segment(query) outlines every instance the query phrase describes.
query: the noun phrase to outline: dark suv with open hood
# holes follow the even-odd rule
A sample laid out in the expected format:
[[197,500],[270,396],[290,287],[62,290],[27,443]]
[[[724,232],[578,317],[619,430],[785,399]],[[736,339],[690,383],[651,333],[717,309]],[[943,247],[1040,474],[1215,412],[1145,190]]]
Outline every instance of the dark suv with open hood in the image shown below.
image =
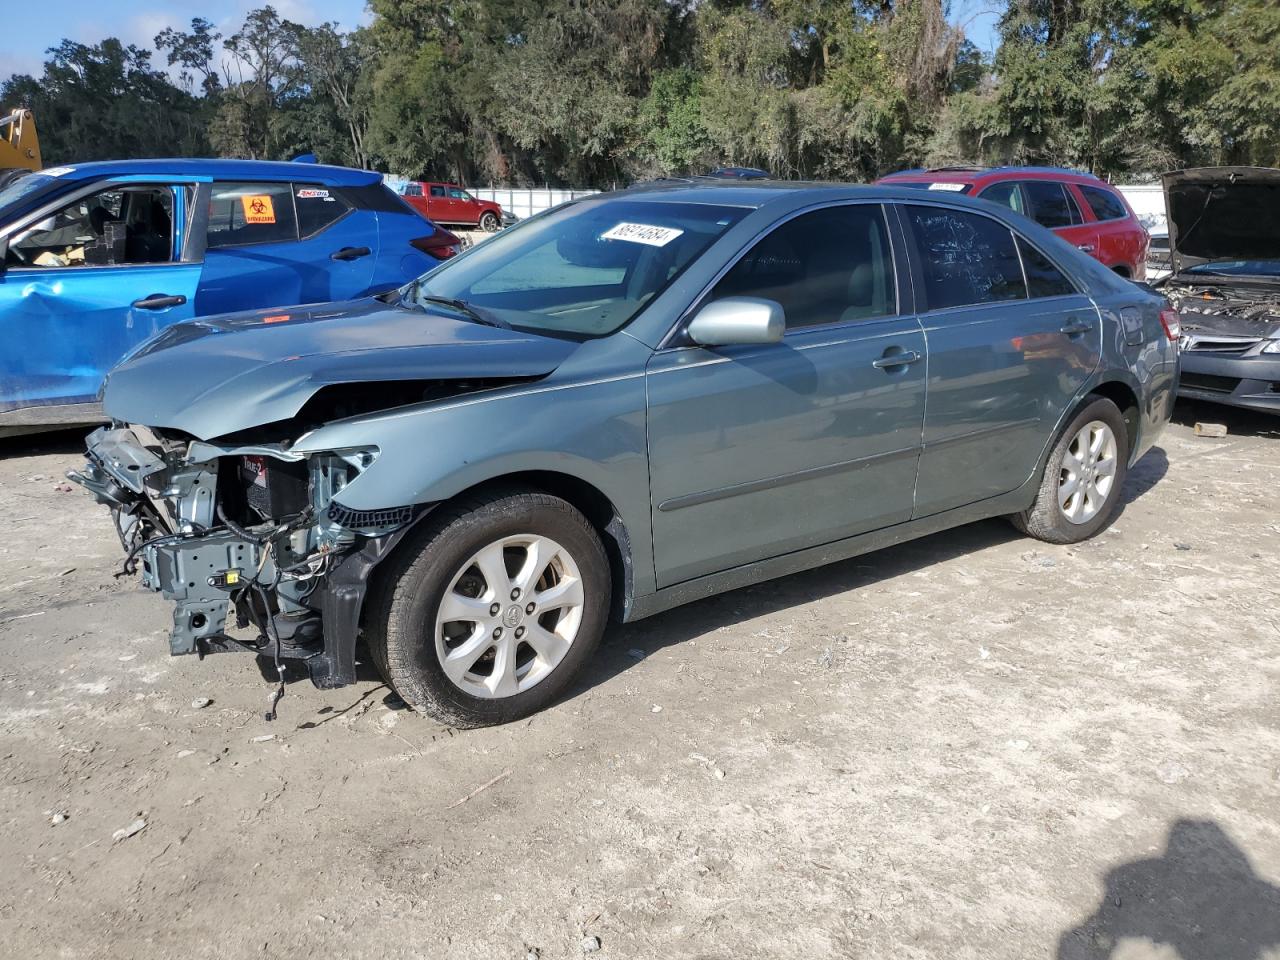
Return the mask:
[[1181,395],[1280,414],[1280,169],[1223,166],[1173,172],[1163,177],[1168,215],[1171,274],[1158,284],[1181,315]]

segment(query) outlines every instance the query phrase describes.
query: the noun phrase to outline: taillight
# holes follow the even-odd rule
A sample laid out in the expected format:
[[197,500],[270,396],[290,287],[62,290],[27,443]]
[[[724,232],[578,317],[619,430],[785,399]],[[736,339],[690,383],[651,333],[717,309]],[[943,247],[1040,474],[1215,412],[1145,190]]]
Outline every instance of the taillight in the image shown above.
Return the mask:
[[429,236],[410,240],[410,244],[419,251],[440,260],[451,258],[461,252],[462,242],[460,238],[448,231],[437,227],[436,232]]
[[1168,339],[1172,342],[1177,342],[1180,337],[1180,317],[1175,309],[1168,307],[1160,311],[1159,318],[1161,324]]

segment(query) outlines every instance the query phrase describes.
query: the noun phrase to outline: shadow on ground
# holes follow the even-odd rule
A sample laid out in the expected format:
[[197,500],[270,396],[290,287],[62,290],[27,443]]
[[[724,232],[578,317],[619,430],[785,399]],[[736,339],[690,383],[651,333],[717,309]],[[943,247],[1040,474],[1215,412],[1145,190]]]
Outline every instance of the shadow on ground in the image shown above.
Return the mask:
[[1244,853],[1214,821],[1179,820],[1171,827],[1165,851],[1160,856],[1124,864],[1107,873],[1101,903],[1090,917],[1060,937],[1057,960],[1108,960],[1118,953],[1125,938],[1146,940],[1155,945],[1171,947],[1182,960],[1262,960],[1280,950],[1280,889],[1258,876]]
[[85,438],[95,427],[76,427],[48,432],[7,437],[0,437],[0,460],[19,459],[32,456],[83,453],[85,449]]
[[1232,435],[1243,436],[1254,436],[1280,438],[1280,416],[1272,414],[1203,401],[1183,398],[1178,400],[1173,411],[1172,420],[1176,423],[1192,427],[1198,422],[1205,423],[1224,424],[1228,430],[1228,440]]
[[[632,650],[639,649],[646,655],[717,629],[914,572],[940,562],[954,559],[1023,537],[1007,520],[989,519],[842,561],[687,604],[643,621],[611,627],[600,652],[567,696],[574,697],[622,672],[638,662]],[[1132,468],[1124,484],[1118,520],[1126,506],[1145,494],[1167,474],[1169,463],[1164,448],[1154,447]],[[1028,538],[1028,550],[1049,547]]]

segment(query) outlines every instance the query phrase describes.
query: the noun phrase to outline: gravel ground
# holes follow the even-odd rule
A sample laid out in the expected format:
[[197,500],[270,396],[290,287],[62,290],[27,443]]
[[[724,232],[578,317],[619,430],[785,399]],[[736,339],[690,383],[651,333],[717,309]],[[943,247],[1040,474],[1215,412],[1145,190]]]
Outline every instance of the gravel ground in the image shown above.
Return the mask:
[[[58,480],[78,459],[78,436],[0,441],[0,782],[0,936],[10,957],[102,957],[569,958],[597,945],[603,958],[1071,958],[1244,960],[1280,958],[1280,634],[1276,565],[1280,552],[1280,420],[1184,405],[1175,424],[1128,478],[1125,512],[1105,535],[1080,547],[1045,547],[995,520],[696,604],[611,632],[591,673],[562,704],[521,724],[460,734],[404,710],[368,667],[357,686],[325,693],[294,683],[274,724],[262,720],[270,689],[249,657],[168,658],[168,604],[111,574],[120,558],[105,512]],[[1194,420],[1226,422],[1226,439],[1195,438]]]

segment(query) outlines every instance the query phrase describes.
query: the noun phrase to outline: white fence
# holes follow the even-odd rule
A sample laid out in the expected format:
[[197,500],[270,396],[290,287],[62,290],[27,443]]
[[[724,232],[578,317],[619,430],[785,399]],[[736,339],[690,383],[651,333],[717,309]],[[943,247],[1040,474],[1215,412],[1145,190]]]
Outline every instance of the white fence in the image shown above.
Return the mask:
[[1118,184],[1114,185],[1124,196],[1141,223],[1150,231],[1159,233],[1167,231],[1167,215],[1162,185],[1157,184],[1126,185]]
[[498,203],[503,209],[523,219],[570,200],[595,194],[601,191],[590,189],[519,188],[472,188],[468,191],[478,199],[487,200]]
[[[592,195],[601,191],[589,189],[520,188],[471,188],[469,192],[477,198],[496,202],[508,211],[523,219],[572,199]],[[1166,229],[1166,213],[1162,185],[1156,184],[1114,185],[1125,197],[1139,219],[1148,230],[1162,232]],[[407,181],[402,178],[386,176],[387,185],[399,191]]]

